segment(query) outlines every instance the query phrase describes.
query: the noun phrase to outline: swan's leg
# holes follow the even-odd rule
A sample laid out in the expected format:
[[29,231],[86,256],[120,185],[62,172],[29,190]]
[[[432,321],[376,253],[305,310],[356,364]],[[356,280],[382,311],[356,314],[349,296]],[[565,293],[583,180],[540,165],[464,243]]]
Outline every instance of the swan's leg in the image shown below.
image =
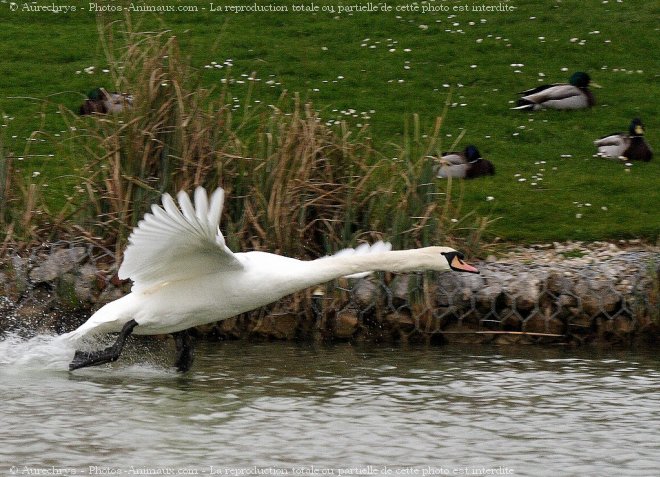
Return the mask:
[[124,346],[126,339],[137,325],[136,320],[129,320],[123,327],[115,343],[111,346],[100,351],[90,352],[76,351],[73,359],[69,366],[69,370],[74,370],[84,367],[93,366],[116,361],[119,357]]
[[194,346],[193,339],[188,330],[184,330],[173,334],[175,340],[177,355],[175,365],[178,371],[185,372],[189,370],[192,365],[194,358]]

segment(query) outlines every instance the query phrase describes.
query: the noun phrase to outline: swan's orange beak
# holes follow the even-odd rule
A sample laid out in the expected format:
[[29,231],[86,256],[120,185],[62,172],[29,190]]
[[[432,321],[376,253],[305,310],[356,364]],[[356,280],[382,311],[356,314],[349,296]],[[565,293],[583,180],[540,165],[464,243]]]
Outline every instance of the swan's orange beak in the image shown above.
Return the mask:
[[480,273],[477,268],[461,260],[458,255],[454,255],[451,261],[450,265],[451,269],[457,271],[461,272],[474,273]]

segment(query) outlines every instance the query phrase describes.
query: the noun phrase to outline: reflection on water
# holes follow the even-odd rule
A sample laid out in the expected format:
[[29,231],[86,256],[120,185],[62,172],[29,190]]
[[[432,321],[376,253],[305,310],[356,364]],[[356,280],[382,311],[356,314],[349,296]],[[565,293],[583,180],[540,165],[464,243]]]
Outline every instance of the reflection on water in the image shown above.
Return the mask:
[[[254,474],[259,469],[301,470],[337,470],[354,466],[363,475],[393,469],[450,475],[455,468],[464,475],[504,475],[507,468],[515,475],[658,475],[660,432],[660,359],[654,352],[543,348],[447,347],[411,348],[300,345],[285,343],[230,342],[199,345],[193,371],[180,376],[169,366],[174,354],[169,343],[133,344],[119,363],[69,373],[65,368],[74,351],[50,336],[25,341],[9,338],[0,341],[0,367],[2,414],[0,462],[19,470],[25,466],[84,469],[89,473],[89,466],[154,469],[169,466],[205,474],[241,468]],[[479,470],[500,470],[501,474],[478,474]]]

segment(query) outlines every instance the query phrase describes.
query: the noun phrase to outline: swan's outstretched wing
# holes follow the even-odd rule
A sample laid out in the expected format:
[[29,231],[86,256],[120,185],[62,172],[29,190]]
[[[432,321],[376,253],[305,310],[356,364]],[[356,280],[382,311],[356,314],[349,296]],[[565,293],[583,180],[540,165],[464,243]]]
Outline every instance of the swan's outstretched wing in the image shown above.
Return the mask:
[[124,260],[119,270],[119,279],[131,278],[134,282],[133,291],[144,290],[165,282],[186,279],[223,270],[239,270],[243,267],[226,245],[224,238],[218,229],[223,205],[224,189],[218,188],[209,199],[206,192],[201,186],[195,190],[194,198],[195,202],[194,208],[187,193],[181,191],[177,196],[180,209],[169,194],[164,194],[162,198],[162,206],[152,205],[152,213],[147,213],[129,237],[129,244],[124,255]]

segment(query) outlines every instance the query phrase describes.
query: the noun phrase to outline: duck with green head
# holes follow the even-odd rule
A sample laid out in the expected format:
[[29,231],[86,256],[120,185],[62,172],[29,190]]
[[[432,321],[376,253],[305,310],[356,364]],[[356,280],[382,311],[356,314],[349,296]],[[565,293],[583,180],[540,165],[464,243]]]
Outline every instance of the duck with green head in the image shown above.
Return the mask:
[[469,145],[462,151],[443,152],[440,158],[439,163],[435,168],[435,173],[438,178],[461,178],[470,179],[488,175],[495,175],[495,169],[491,161],[482,158],[480,153],[476,146]]
[[79,108],[79,114],[84,115],[96,113],[97,114],[119,113],[125,109],[132,107],[133,99],[132,95],[115,92],[109,92],[102,88],[95,88],[89,92],[85,101]]
[[653,154],[652,150],[644,138],[644,125],[640,118],[634,118],[630,124],[628,134],[622,133],[614,133],[603,137],[593,142],[598,149],[597,155],[600,157],[629,160],[638,160],[646,162],[651,161]]
[[572,110],[589,108],[595,104],[594,96],[588,87],[590,83],[594,86],[599,86],[591,82],[591,78],[586,72],[576,72],[570,78],[568,83],[560,83],[547,85],[543,85],[524,91],[518,94],[524,95],[517,101],[517,106],[512,109],[533,111],[541,109]]

